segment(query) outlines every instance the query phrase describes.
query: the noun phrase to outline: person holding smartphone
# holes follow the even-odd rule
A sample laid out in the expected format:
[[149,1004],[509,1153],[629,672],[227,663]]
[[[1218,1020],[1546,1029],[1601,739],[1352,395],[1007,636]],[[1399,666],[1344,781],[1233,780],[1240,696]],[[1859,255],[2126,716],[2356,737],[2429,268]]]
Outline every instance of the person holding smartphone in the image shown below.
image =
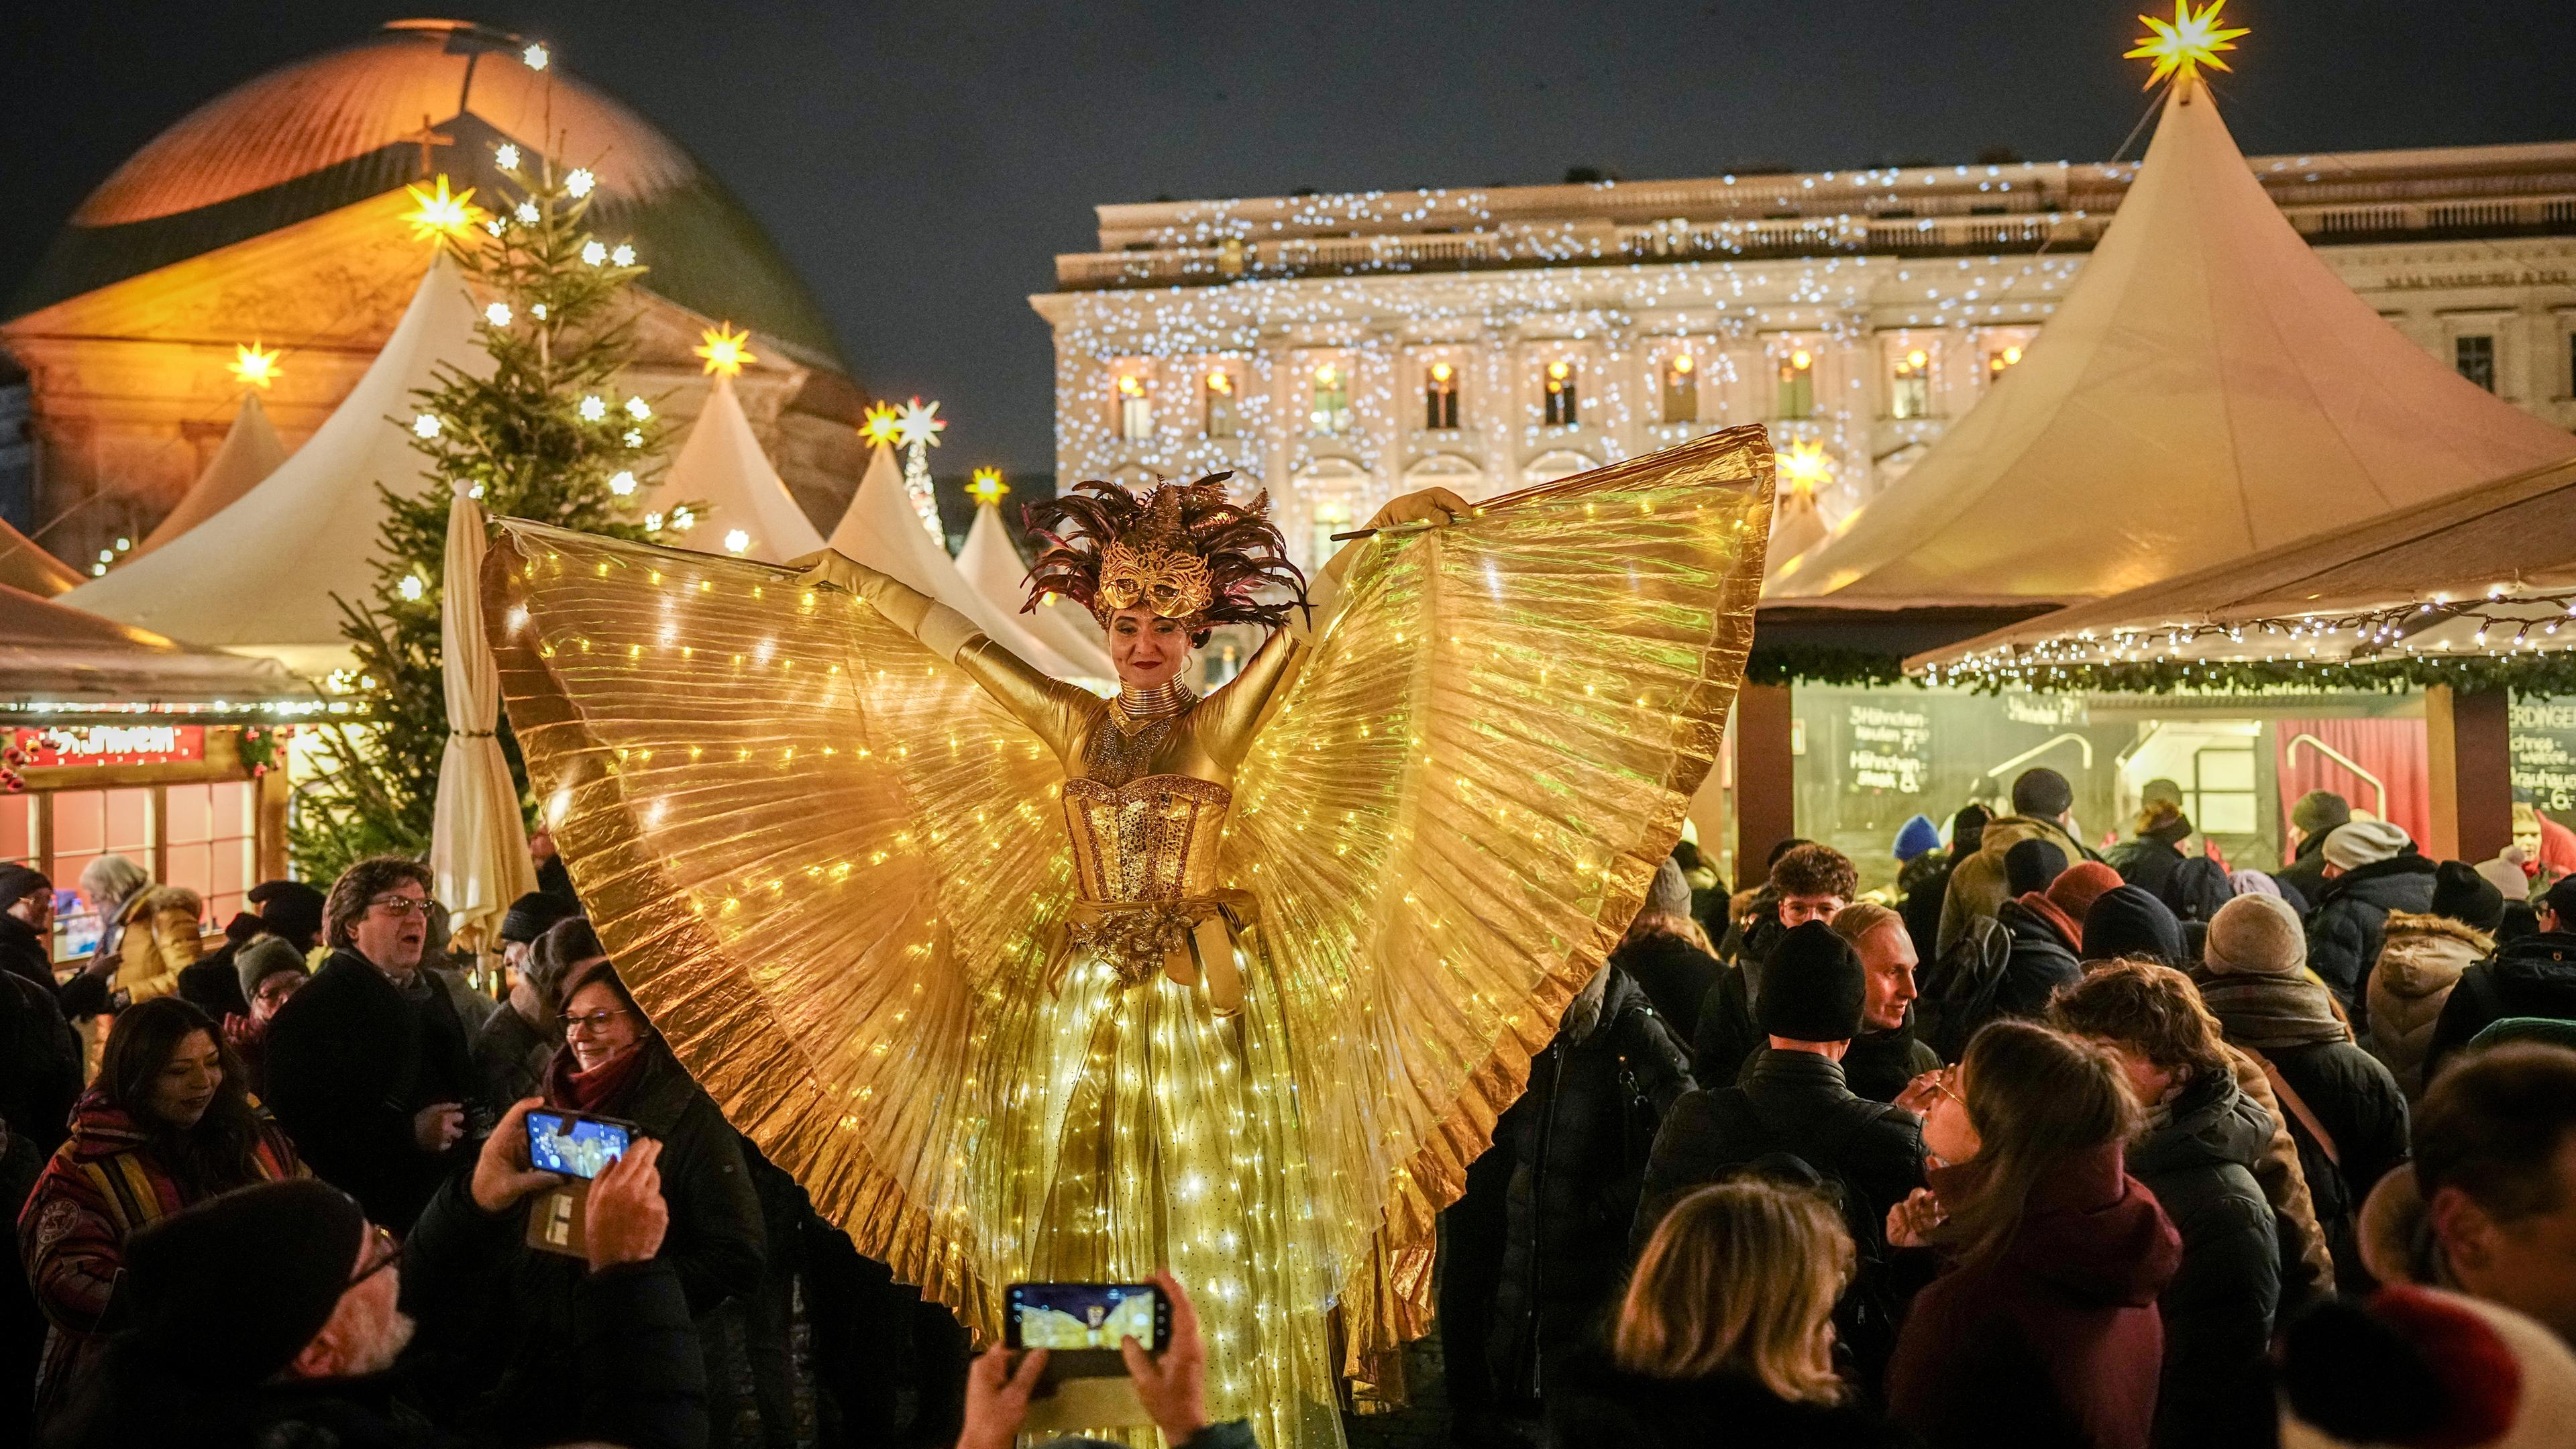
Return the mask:
[[[1206,1351],[1197,1316],[1186,1292],[1168,1270],[1161,1270],[1151,1280],[1169,1302],[1169,1345],[1158,1354],[1129,1335],[1119,1347],[1137,1396],[1172,1449],[1256,1449],[1257,1440],[1245,1419],[1210,1424],[1205,1406]],[[955,1449],[1011,1449],[1039,1392],[1050,1355],[1046,1349],[1019,1351],[996,1345],[977,1358],[968,1375],[964,1426]],[[1091,1443],[1073,1438],[1062,1443]]]

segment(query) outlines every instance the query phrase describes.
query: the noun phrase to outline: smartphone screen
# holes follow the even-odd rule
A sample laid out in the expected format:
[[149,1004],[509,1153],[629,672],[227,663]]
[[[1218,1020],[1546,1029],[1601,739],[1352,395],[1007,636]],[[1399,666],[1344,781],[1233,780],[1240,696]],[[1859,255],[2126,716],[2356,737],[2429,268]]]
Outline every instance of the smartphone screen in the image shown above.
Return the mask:
[[525,1117],[531,1165],[536,1169],[591,1180],[625,1153],[631,1138],[626,1126],[604,1120],[550,1111],[530,1110]]
[[1048,1349],[1054,1372],[1116,1374],[1126,1372],[1118,1347],[1128,1337],[1158,1353],[1170,1346],[1170,1306],[1158,1287],[1150,1283],[1091,1283],[1037,1282],[1010,1284],[1006,1290],[1006,1344],[1014,1349]]

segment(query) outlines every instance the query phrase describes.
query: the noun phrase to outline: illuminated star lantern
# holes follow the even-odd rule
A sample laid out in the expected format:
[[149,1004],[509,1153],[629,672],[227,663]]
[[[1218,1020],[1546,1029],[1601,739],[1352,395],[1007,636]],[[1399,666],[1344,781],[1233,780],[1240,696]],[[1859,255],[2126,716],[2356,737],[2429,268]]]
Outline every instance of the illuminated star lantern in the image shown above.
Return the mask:
[[466,236],[488,218],[488,213],[470,203],[476,188],[468,187],[460,193],[451,194],[449,178],[442,173],[434,179],[433,190],[425,191],[418,185],[406,183],[406,190],[416,205],[401,218],[410,225],[413,240],[429,240],[442,245],[449,245]]
[[937,416],[938,402],[925,403],[916,395],[897,413],[896,439],[906,451],[904,479],[906,491],[927,533],[945,551],[946,537],[938,516],[932,481],[927,466],[927,448],[940,445],[938,435],[948,424]]
[[996,506],[1009,491],[998,468],[984,467],[973,470],[970,483],[966,490],[967,495],[981,506]]
[[758,360],[747,349],[748,333],[731,331],[729,321],[703,333],[700,345],[693,349],[694,354],[703,360],[703,371],[708,374],[729,377],[737,376],[746,364]]
[[2234,39],[2250,33],[2249,27],[2223,27],[2221,13],[2226,0],[2214,0],[2195,12],[2187,0],[2176,0],[2174,18],[2169,22],[2145,14],[2138,18],[2152,33],[2137,39],[2135,48],[2124,54],[2124,58],[2146,58],[2153,62],[2147,88],[2173,74],[2186,83],[2196,77],[2199,64],[2224,71],[2231,69],[2218,54],[2235,49]]
[[941,443],[936,435],[949,425],[937,416],[939,405],[935,400],[926,404],[916,396],[908,401],[897,415],[898,443],[908,448],[918,445],[937,446]]
[[1779,475],[1789,482],[1793,491],[1811,496],[1819,486],[1830,479],[1832,471],[1831,459],[1822,445],[1814,441],[1801,440],[1792,443],[1787,451],[1778,458]]
[[894,446],[900,429],[899,414],[891,404],[877,403],[867,405],[859,431],[864,440],[872,445]]
[[227,372],[243,385],[260,390],[267,390],[277,378],[279,352],[275,349],[262,350],[256,342],[249,345],[237,345],[235,358],[227,367]]

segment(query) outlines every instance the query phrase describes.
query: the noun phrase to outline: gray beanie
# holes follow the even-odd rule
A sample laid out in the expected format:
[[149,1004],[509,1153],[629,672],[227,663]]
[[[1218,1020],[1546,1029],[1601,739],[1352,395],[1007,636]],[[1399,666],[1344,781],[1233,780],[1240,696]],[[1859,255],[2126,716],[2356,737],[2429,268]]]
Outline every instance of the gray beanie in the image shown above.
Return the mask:
[[1692,918],[1692,890],[1678,862],[1668,856],[1659,865],[1648,891],[1642,910],[1687,920]]
[[261,981],[272,975],[288,971],[301,972],[307,970],[305,957],[294,945],[280,937],[268,936],[236,951],[234,960],[243,996],[246,1001],[254,997]]
[[2327,861],[2346,871],[2392,859],[2412,847],[2412,840],[2403,828],[2384,820],[2353,820],[2335,828],[2327,837],[2322,852]]

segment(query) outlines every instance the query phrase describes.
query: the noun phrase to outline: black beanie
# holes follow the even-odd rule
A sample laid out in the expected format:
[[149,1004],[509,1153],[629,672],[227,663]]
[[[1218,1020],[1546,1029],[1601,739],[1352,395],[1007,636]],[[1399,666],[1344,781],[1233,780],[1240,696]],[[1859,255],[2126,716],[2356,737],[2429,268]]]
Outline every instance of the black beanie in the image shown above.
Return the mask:
[[2035,767],[2025,771],[2015,779],[2011,789],[2011,803],[2016,814],[2039,819],[2053,819],[2070,810],[2075,800],[2072,787],[2060,773],[2045,767]]
[[2063,850],[2053,842],[2043,839],[2027,839],[2014,844],[2005,852],[2006,888],[2014,896],[2045,891],[2054,880],[2068,868],[2069,863]]
[[1854,949],[1822,921],[1810,921],[1786,931],[1760,973],[1761,986],[1754,1015],[1764,1034],[1802,1041],[1827,1042],[1847,1040],[1857,1035],[1861,1026],[1866,984],[1864,966]]
[[1961,808],[1952,818],[1952,853],[1954,857],[1961,857],[1981,847],[1983,831],[1993,818],[1992,812],[1983,806],[1972,803]]
[[2152,959],[2177,968],[2187,959],[2181,927],[2176,915],[2150,892],[2133,885],[2123,885],[2102,893],[2088,910],[2083,923],[2083,956],[2086,961],[2103,961],[2126,957]]
[[506,913],[496,934],[498,940],[505,943],[531,943],[560,921],[580,913],[579,907],[558,895],[542,891],[527,893],[514,901]]
[[321,891],[303,882],[274,879],[254,887],[247,896],[270,931],[301,947],[308,947],[317,941],[323,929],[326,898]]
[[130,1300],[134,1347],[162,1372],[214,1389],[249,1388],[283,1371],[332,1317],[357,1265],[367,1221],[355,1199],[315,1178],[264,1183],[228,1192],[146,1227],[126,1243],[123,1297]]
[[2454,860],[2442,862],[2437,868],[2430,908],[2431,914],[2451,919],[2480,931],[2492,933],[2502,925],[2505,903],[2501,892],[2468,863]]
[[52,887],[50,880],[43,872],[22,864],[0,864],[0,912],[41,890],[50,891]]

